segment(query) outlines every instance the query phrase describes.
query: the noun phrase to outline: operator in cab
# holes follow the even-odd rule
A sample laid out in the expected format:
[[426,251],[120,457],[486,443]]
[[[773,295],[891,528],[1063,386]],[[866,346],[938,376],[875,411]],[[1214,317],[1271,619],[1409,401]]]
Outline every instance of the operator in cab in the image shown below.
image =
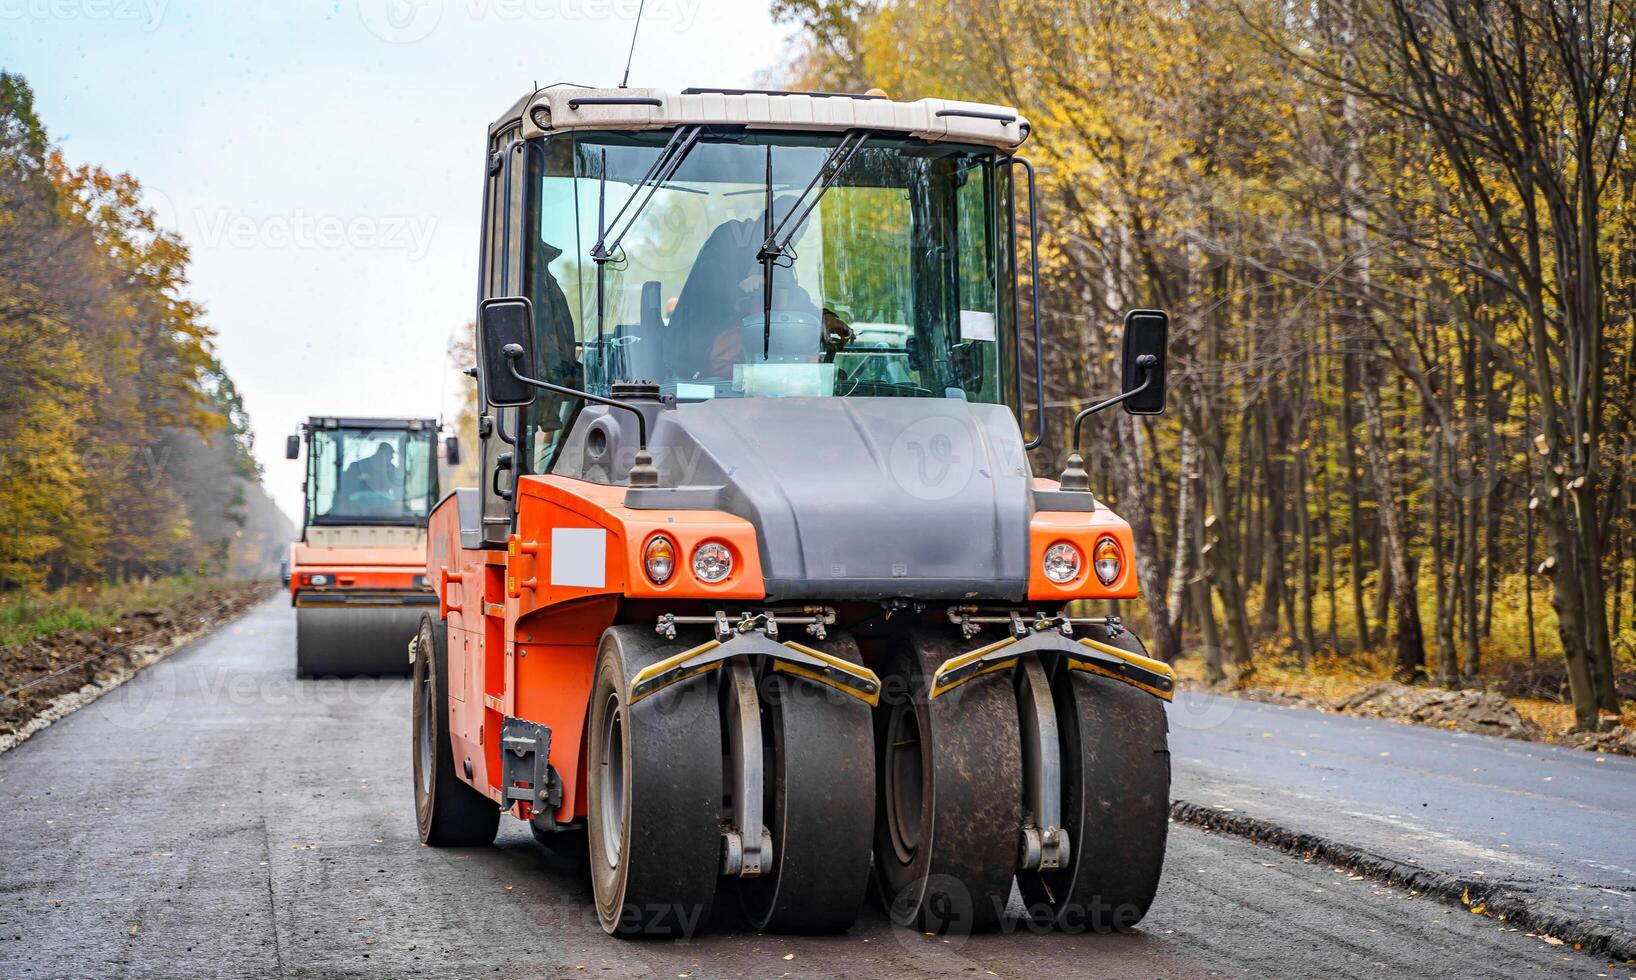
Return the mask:
[[[768,222],[765,210],[757,218],[722,221],[703,244],[679,296],[670,323],[677,336],[694,341],[688,344],[696,360],[681,371],[685,377],[690,366],[693,378],[731,379],[735,365],[750,360],[745,342],[745,326],[763,313],[764,268],[758,255]],[[820,324],[808,360],[830,362],[855,336],[849,325],[829,308],[820,308],[800,283],[792,266],[775,263],[772,272],[771,310],[807,318]],[[787,213],[794,199],[782,198],[774,205]],[[796,242],[805,232],[805,222],[796,234]],[[749,332],[760,334],[759,326]]]

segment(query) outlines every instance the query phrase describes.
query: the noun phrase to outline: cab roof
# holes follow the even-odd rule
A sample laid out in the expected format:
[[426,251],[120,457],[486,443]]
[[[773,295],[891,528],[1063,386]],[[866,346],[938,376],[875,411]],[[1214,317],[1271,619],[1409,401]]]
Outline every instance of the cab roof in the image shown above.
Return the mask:
[[428,430],[437,431],[440,425],[435,419],[395,418],[367,418],[336,416],[310,416],[307,424],[312,429],[360,428],[383,429],[405,429],[413,431]]
[[689,88],[679,92],[638,88],[605,89],[553,86],[523,96],[489,127],[490,136],[521,122],[521,136],[526,139],[561,130],[628,130],[665,129],[692,124],[735,126],[766,130],[842,132],[857,129],[897,133],[924,140],[984,144],[1011,152],[1027,139],[1031,125],[1017,110],[1005,106],[937,99],[900,102],[872,95],[733,89]]

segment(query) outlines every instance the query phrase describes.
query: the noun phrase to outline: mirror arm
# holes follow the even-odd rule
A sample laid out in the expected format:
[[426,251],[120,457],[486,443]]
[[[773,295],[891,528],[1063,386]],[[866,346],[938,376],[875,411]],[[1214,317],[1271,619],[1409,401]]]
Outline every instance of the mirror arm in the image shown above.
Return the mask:
[[1143,368],[1143,382],[1136,387],[1084,409],[1075,416],[1072,429],[1072,448],[1077,454],[1080,444],[1081,425],[1085,419],[1106,409],[1122,403],[1148,389],[1152,380],[1152,368],[1157,362],[1157,358],[1151,354],[1140,355],[1137,361],[1138,367]]
[[1106,409],[1122,403],[1148,389],[1153,379],[1153,368],[1158,362],[1157,356],[1145,353],[1137,358],[1137,366],[1142,369],[1143,377],[1141,384],[1127,391],[1081,410],[1074,418],[1072,428],[1071,452],[1059,482],[1061,490],[1074,491],[1090,491],[1089,476],[1084,469],[1080,451],[1082,422],[1087,418]]
[[658,474],[647,448],[647,425],[645,417],[640,410],[628,404],[573,388],[554,384],[520,374],[517,364],[523,353],[522,345],[508,344],[501,348],[512,376],[520,382],[548,391],[629,412],[635,416],[637,422],[639,446],[629,476],[631,486],[658,486]]

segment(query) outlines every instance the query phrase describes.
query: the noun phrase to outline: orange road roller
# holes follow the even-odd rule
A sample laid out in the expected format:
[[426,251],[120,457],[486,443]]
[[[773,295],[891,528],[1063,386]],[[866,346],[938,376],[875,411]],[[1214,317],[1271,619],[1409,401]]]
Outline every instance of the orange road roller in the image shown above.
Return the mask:
[[[435,420],[313,417],[286,443],[286,457],[299,460],[304,443],[307,453],[302,536],[291,547],[282,575],[297,616],[297,675],[303,677],[408,674],[411,666],[406,653],[418,631],[423,612],[438,606],[426,578],[426,518],[438,494],[438,424]],[[450,436],[443,445],[450,463],[458,462],[458,441]]]
[[[502,812],[527,822],[542,845],[586,861],[602,927],[619,935],[689,935],[729,905],[754,928],[813,934],[847,929],[873,884],[893,921],[907,928],[959,933],[1007,923],[1014,883],[1029,927],[1072,931],[1128,929],[1146,914],[1158,884],[1166,841],[1169,768],[1165,706],[1176,681],[1109,610],[1139,594],[1130,526],[1096,498],[1077,452],[1058,481],[1034,475],[1030,457],[1044,422],[1044,378],[1024,379],[1024,349],[1041,365],[1036,263],[1019,269],[1019,239],[1037,242],[1028,122],[1010,107],[931,99],[712,89],[664,90],[549,87],[525,95],[488,129],[477,316],[480,486],[451,492],[431,511],[425,573],[435,595],[414,642],[414,784],[420,837],[432,847],[491,843]],[[1155,415],[1165,408],[1167,315],[1139,309],[1124,317],[1120,392],[1081,411],[1071,426],[1108,407]]]

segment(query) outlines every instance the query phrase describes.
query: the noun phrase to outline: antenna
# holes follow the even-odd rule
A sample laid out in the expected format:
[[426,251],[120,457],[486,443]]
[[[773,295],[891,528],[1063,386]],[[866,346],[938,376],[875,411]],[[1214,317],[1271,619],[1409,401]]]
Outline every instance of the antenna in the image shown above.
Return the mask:
[[638,32],[645,7],[645,0],[640,0],[635,22],[633,26],[632,36],[625,69],[619,88],[623,89],[628,87],[628,80]]

